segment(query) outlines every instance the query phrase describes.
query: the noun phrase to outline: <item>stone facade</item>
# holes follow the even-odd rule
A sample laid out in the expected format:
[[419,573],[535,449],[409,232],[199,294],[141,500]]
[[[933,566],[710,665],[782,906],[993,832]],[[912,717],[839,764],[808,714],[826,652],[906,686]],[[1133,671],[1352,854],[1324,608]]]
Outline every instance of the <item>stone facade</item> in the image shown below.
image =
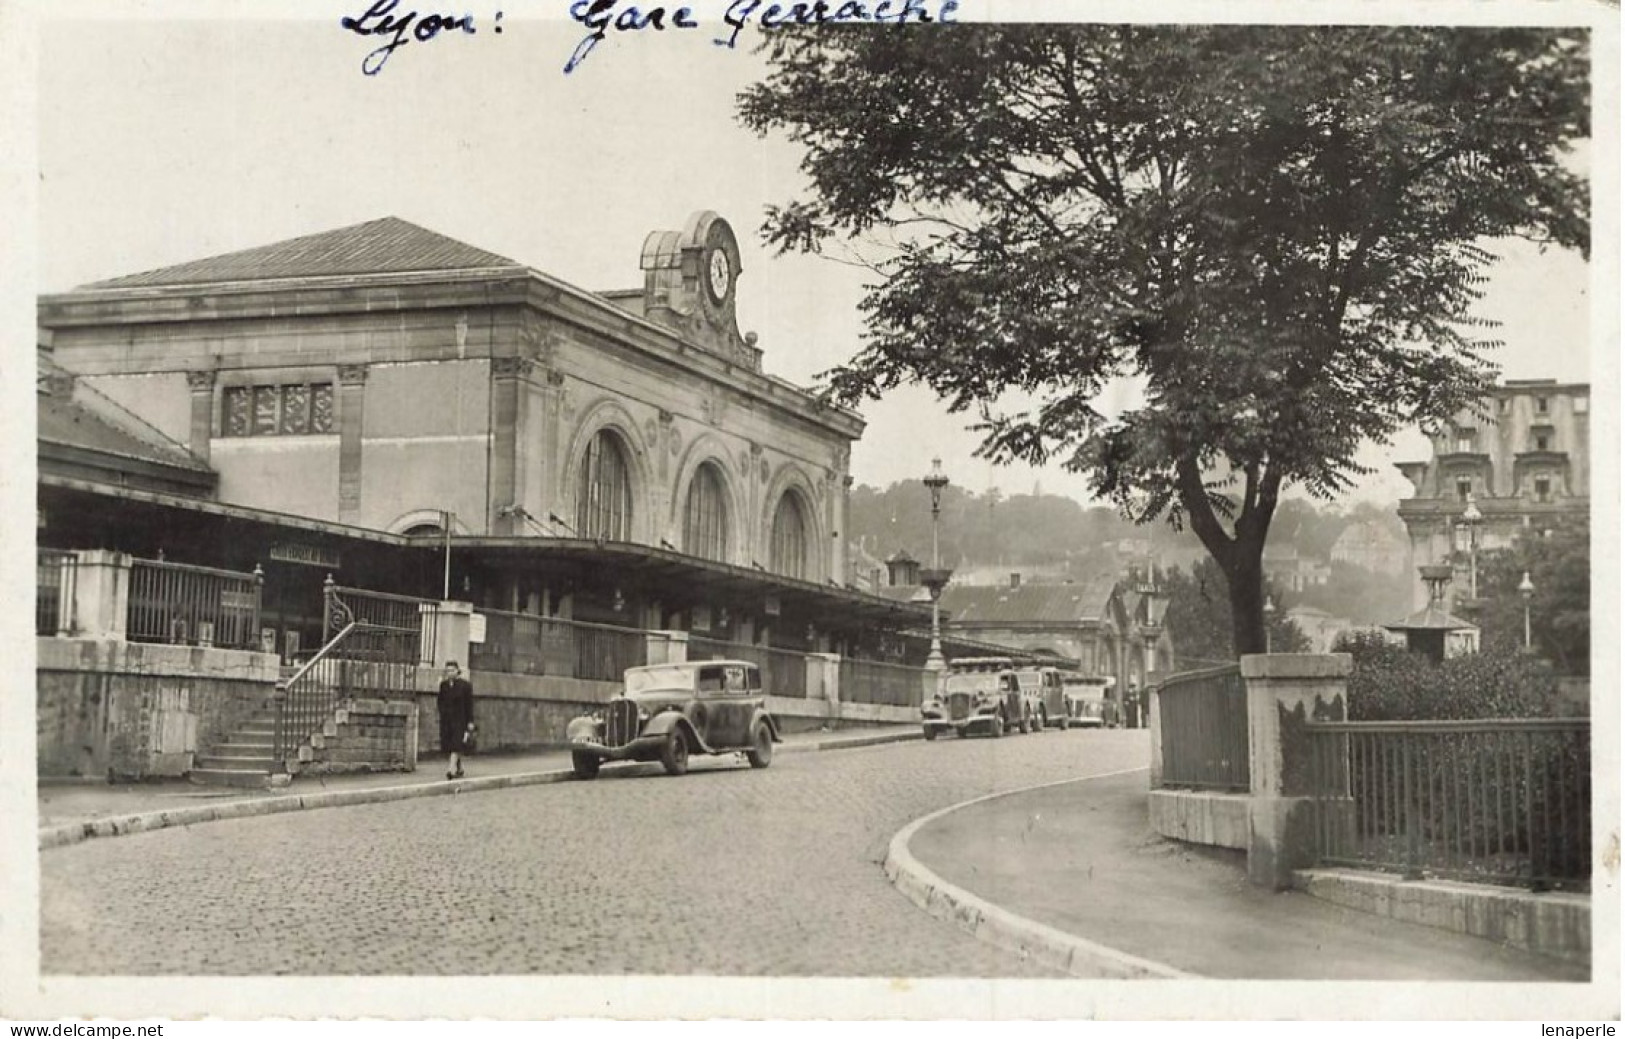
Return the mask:
[[[397,533],[436,525],[450,511],[456,534],[572,536],[581,522],[589,453],[609,442],[624,463],[630,495],[623,540],[702,554],[684,543],[691,486],[702,469],[719,490],[721,547],[704,554],[725,562],[776,570],[772,540],[776,513],[787,501],[801,519],[795,575],[821,584],[845,581],[844,539],[850,445],[862,432],[862,420],[761,371],[761,350],[733,324],[739,252],[727,225],[713,214],[697,214],[682,232],[666,232],[645,251],[645,292],[598,296],[510,262],[413,272],[413,257],[449,240],[396,220],[316,236],[350,248],[358,241],[384,254],[362,272],[212,282],[237,269],[230,257],[42,298],[39,313],[61,364],[214,466],[222,501]],[[272,270],[285,256],[267,246],[258,262]]]
[[1414,578],[1413,604],[1419,608],[1427,602],[1427,591],[1418,572],[1423,565],[1450,564],[1458,571],[1451,590],[1456,597],[1468,594],[1471,532],[1460,520],[1470,498],[1484,517],[1477,534],[1479,551],[1508,547],[1523,531],[1550,526],[1568,517],[1585,516],[1589,510],[1589,385],[1548,380],[1514,380],[1493,388],[1477,409],[1463,411],[1432,437],[1432,458],[1398,465],[1414,486],[1413,496],[1400,502],[1399,513],[1409,536],[1409,572]]

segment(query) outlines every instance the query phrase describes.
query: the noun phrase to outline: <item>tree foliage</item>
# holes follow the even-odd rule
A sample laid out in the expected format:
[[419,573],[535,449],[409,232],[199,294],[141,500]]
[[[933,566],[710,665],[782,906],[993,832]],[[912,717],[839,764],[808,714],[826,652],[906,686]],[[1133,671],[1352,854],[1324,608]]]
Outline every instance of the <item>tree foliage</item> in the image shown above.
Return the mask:
[[[918,32],[828,29],[779,30],[768,38],[769,77],[741,95],[741,118],[757,132],[783,131],[804,148],[810,195],[771,210],[763,235],[780,249],[821,250],[841,239],[866,241],[878,277],[863,302],[869,336],[860,354],[829,375],[828,391],[851,404],[914,380],[930,385],[954,410],[978,413],[987,455],[1089,473],[1095,491],[1141,522],[1161,517],[1193,529],[1224,573],[1239,648],[1263,649],[1261,551],[1283,487],[1294,482],[1325,498],[1348,488],[1361,441],[1444,418],[1477,400],[1489,373],[1483,327],[1472,311],[1495,237],[1519,235],[1584,250],[1588,234],[1586,187],[1563,160],[1589,123],[1586,42],[1582,31],[1392,27],[959,25]],[[1097,406],[1105,387],[1126,376],[1144,387],[1144,405],[1110,416]]]
[[1512,548],[1480,554],[1478,590],[1482,605],[1476,619],[1481,628],[1481,644],[1485,650],[1516,650],[1524,646],[1524,599],[1518,588],[1526,572],[1534,588],[1528,604],[1532,653],[1550,661],[1562,675],[1589,675],[1590,649],[1590,578],[1589,523],[1581,518],[1526,533]]
[[[1173,568],[1160,577],[1161,590],[1169,598],[1165,621],[1180,659],[1178,669],[1206,666],[1234,661],[1240,656],[1233,643],[1234,626],[1222,575],[1212,560],[1202,560],[1187,576],[1181,568]],[[1279,653],[1306,652],[1310,647],[1309,640],[1281,607],[1268,621],[1267,649]],[[1266,591],[1278,605],[1283,599],[1270,588]]]

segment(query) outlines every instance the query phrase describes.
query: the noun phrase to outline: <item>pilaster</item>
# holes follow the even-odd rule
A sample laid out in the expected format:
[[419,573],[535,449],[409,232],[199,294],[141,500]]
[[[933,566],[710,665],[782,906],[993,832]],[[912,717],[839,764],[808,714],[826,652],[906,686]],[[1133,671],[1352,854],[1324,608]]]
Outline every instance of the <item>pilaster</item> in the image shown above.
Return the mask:
[[186,375],[190,399],[190,417],[188,447],[192,453],[205,462],[209,461],[213,429],[214,397],[216,374],[214,370],[188,371]]
[[367,372],[367,365],[340,365],[338,369],[339,393],[340,456],[339,461],[339,521],[354,522],[359,518],[361,503],[362,473],[362,437],[364,426],[364,388]]

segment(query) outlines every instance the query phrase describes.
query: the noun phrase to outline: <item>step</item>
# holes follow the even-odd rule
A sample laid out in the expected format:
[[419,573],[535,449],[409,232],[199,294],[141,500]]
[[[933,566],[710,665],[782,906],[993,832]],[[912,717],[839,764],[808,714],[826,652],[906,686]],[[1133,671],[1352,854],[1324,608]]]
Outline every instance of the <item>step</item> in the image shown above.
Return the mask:
[[276,760],[272,755],[233,755],[217,754],[200,755],[197,759],[197,767],[208,770],[257,770],[270,771]]
[[225,752],[228,748],[238,751],[247,751],[273,753],[275,749],[275,742],[270,740],[254,740],[233,738],[216,745],[212,748],[215,752]]
[[187,775],[190,782],[198,785],[261,788],[273,785],[269,768],[258,770],[234,769],[192,769]]

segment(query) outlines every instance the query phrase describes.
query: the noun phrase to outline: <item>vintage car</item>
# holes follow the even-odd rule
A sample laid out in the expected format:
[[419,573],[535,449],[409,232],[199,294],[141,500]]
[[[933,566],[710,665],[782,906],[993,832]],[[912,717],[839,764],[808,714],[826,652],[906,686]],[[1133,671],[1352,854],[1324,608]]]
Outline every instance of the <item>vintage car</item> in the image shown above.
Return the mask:
[[1002,736],[1007,729],[1019,726],[1022,715],[1021,693],[1013,672],[986,670],[959,670],[950,672],[943,680],[940,692],[926,698],[921,707],[924,738],[930,741],[950,729],[962,737],[972,731],[982,731],[995,738]]
[[1015,672],[1022,691],[1024,707],[1028,717],[1031,731],[1039,731],[1051,725],[1065,728],[1066,708],[1063,692],[1062,673],[1055,667],[1022,668]]
[[566,729],[575,775],[582,780],[595,778],[603,761],[659,761],[669,775],[684,775],[691,754],[743,753],[753,768],[765,768],[771,763],[774,742],[782,742],[777,724],[766,710],[760,672],[755,664],[736,660],[714,660],[641,666],[624,671],[624,690],[596,712],[573,719]]
[[1117,706],[1110,695],[1116,679],[1106,676],[1068,676],[1063,684],[1066,707],[1064,725],[1068,728],[1075,727],[1117,727]]

